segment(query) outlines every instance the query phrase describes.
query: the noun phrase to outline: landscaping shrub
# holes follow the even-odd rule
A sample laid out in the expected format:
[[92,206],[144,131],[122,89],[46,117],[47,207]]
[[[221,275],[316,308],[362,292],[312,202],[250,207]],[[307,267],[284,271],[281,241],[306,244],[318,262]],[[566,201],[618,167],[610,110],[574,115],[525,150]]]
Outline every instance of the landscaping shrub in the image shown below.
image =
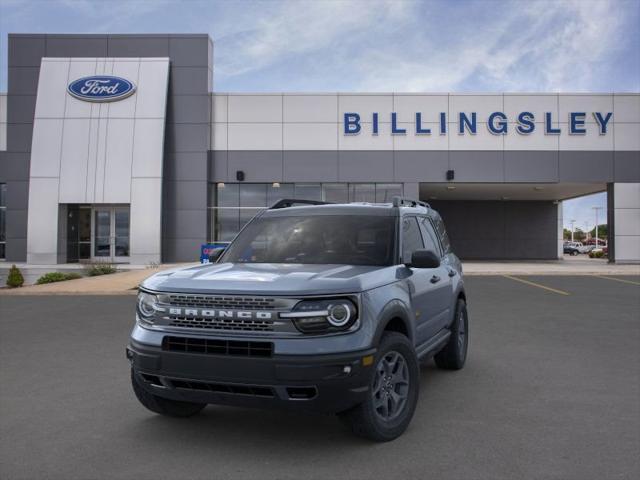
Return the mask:
[[63,281],[77,279],[83,277],[79,274],[74,272],[69,273],[57,272],[50,272],[43,275],[37,280],[36,284],[45,284]]
[[596,251],[593,251],[589,252],[589,257],[592,258],[603,258],[605,255],[604,251],[600,250]]
[[16,265],[12,265],[7,278],[6,283],[7,286],[12,288],[21,287],[24,282],[24,278],[22,274]]
[[112,264],[106,263],[97,263],[91,265],[86,268],[86,274],[89,276],[96,276],[115,273],[118,271]]

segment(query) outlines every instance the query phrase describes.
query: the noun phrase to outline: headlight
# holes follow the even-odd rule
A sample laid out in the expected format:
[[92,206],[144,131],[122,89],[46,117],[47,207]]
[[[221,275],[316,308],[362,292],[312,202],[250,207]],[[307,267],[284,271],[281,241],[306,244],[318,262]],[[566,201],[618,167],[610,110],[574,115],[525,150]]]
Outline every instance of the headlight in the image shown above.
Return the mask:
[[344,298],[335,298],[337,299],[307,300],[299,302],[294,308],[292,312],[281,313],[280,318],[288,318],[292,320],[297,329],[304,333],[327,333],[347,330],[353,326],[357,320],[357,309],[355,304],[351,300]]
[[142,320],[150,321],[155,314],[156,309],[155,307],[158,301],[156,296],[147,292],[139,291],[138,295],[137,304],[137,308],[139,316]]

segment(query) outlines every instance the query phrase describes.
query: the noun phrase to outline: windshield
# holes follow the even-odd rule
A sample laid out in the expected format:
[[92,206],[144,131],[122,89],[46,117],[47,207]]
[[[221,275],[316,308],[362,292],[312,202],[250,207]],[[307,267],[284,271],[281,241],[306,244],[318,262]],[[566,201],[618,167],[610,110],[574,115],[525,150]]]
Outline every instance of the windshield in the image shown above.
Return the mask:
[[227,249],[220,261],[225,262],[250,263],[283,263],[363,265],[384,266],[393,264],[395,225],[396,217],[380,216],[316,215],[318,216],[260,217],[249,223]]

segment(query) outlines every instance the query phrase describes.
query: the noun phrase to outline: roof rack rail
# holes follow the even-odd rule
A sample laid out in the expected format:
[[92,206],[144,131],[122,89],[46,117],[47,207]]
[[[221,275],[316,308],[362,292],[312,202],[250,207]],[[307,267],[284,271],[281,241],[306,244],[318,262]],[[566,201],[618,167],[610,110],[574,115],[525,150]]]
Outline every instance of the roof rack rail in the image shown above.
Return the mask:
[[297,205],[324,205],[332,203],[330,202],[318,201],[314,200],[296,199],[280,199],[268,209],[279,209],[291,207]]
[[432,207],[426,202],[418,200],[410,199],[399,196],[394,196],[392,199],[392,203],[393,207],[408,206],[414,207],[418,206],[422,206],[428,209]]

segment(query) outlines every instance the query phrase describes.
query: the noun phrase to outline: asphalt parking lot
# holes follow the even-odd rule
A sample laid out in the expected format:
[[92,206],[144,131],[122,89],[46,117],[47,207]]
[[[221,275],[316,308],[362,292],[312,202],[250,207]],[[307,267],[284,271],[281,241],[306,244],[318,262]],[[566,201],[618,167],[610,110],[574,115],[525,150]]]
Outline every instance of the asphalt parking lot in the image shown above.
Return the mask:
[[431,361],[422,368],[420,401],[413,421],[405,435],[388,444],[373,444],[353,437],[334,417],[211,406],[194,418],[183,420],[155,416],[138,404],[131,391],[124,349],[132,322],[135,296],[64,296],[0,297],[0,479],[228,479],[232,478],[467,479],[640,479],[640,277],[468,277],[471,351],[466,368],[456,373],[437,371]]

